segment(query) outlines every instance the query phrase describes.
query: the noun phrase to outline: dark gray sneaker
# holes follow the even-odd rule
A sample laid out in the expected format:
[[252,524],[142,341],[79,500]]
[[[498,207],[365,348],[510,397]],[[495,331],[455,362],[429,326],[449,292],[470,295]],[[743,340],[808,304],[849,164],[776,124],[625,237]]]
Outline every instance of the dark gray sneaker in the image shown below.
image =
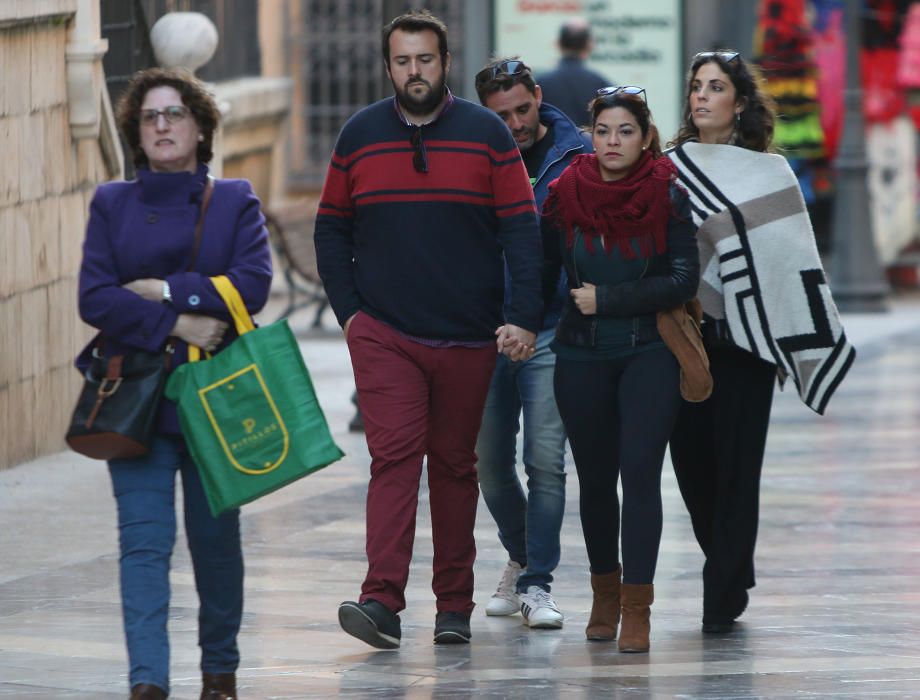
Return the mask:
[[378,649],[395,649],[400,646],[401,632],[400,618],[378,601],[370,599],[362,603],[347,601],[341,603],[338,609],[338,617],[340,625],[345,632]]
[[471,638],[470,619],[470,615],[457,612],[438,612],[436,618],[434,636],[434,643],[439,644],[468,644]]

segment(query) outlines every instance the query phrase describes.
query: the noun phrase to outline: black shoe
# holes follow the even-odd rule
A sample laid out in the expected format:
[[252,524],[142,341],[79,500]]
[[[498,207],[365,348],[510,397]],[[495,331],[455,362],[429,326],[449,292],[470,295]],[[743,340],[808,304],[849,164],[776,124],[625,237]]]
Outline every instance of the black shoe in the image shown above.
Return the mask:
[[349,432],[364,432],[364,427],[363,418],[358,405],[357,396],[357,391],[355,391],[352,396],[351,400],[355,407],[355,414],[348,426]]
[[724,634],[732,632],[737,618],[743,614],[747,607],[749,600],[749,596],[747,590],[742,590],[740,594],[736,597],[735,605],[731,607],[724,607],[714,612],[708,612],[704,611],[702,623],[702,629],[704,633],[711,634]]
[[401,628],[399,617],[379,602],[370,599],[362,603],[348,601],[341,603],[338,609],[339,622],[343,630],[355,637],[378,649],[395,649],[400,646]]
[[349,423],[348,428],[349,432],[353,432],[358,433],[365,431],[364,426],[363,419],[359,409],[357,410],[354,416]]
[[439,612],[436,616],[434,635],[434,644],[468,644],[471,638],[470,615],[457,612]]
[[702,624],[702,632],[708,634],[725,634],[730,633],[734,630],[735,620],[731,619],[726,619],[722,620],[704,620]]

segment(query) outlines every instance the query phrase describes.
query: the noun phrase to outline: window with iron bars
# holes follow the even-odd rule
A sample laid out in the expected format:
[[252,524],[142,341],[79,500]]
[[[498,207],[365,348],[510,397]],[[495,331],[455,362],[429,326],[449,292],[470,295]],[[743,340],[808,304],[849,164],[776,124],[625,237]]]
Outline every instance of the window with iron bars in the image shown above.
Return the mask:
[[[287,21],[286,54],[290,74],[295,83],[290,125],[289,182],[295,188],[312,191],[321,187],[337,136],[344,122],[359,109],[392,93],[392,87],[386,75],[381,50],[381,30],[386,22],[419,4],[392,0],[285,0]],[[447,24],[452,58],[452,66],[449,84],[461,84],[463,73],[462,41],[464,16],[462,3],[434,0],[425,3],[426,7]]]

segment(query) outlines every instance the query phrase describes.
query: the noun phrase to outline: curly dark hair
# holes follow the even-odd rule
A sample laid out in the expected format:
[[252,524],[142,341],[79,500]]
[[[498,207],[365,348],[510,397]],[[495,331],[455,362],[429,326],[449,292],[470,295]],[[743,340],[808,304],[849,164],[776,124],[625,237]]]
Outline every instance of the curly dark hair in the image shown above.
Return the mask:
[[389,42],[391,34],[397,29],[408,33],[417,33],[425,30],[429,30],[435,33],[438,39],[439,49],[442,64],[446,62],[448,51],[448,41],[447,28],[443,21],[426,9],[421,10],[412,10],[395,18],[382,29],[382,50],[385,63],[388,67],[390,63],[390,47]]
[[196,155],[198,163],[209,163],[213,157],[213,137],[220,119],[220,112],[214,99],[202,82],[189,72],[183,69],[150,68],[136,73],[119,99],[116,110],[116,121],[130,149],[135,167],[146,167],[150,164],[141,146],[140,133],[140,113],[144,98],[150,90],[163,86],[173,87],[180,95],[183,105],[188,108],[198,127],[203,139],[197,146]]
[[[517,56],[510,57],[498,57],[493,59],[476,74],[475,88],[481,104],[489,96],[500,91],[508,91],[518,84],[522,84],[532,95],[536,95],[536,83],[531,69]],[[520,62],[520,68],[518,72],[513,74],[505,72],[494,73],[496,68],[512,61]],[[479,79],[484,73],[492,76],[483,80]]]
[[662,154],[659,132],[653,121],[650,110],[645,100],[641,95],[620,92],[610,95],[603,95],[597,97],[589,103],[589,109],[592,115],[592,130],[600,114],[607,109],[620,107],[630,112],[636,120],[644,139],[651,136],[648,148],[654,158],[659,158]]
[[[753,151],[770,152],[772,144],[776,109],[773,99],[763,88],[764,80],[757,67],[747,63],[739,53],[729,50],[718,50],[697,55],[688,72],[686,83],[685,100],[681,123],[677,136],[668,145],[676,145],[699,138],[699,131],[693,122],[690,111],[690,97],[695,77],[700,68],[707,63],[716,63],[723,72],[728,75],[736,91],[736,98],[744,104],[734,136],[733,144]],[[735,54],[729,61],[725,57]]]

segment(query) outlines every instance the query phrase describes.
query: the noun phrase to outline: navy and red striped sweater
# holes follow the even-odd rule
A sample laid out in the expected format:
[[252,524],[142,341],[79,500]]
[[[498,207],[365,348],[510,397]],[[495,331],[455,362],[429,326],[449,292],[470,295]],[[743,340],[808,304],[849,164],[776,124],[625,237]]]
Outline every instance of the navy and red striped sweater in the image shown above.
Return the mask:
[[319,272],[340,325],[360,309],[408,335],[437,340],[476,341],[492,339],[502,320],[503,252],[511,269],[513,302],[506,321],[536,332],[540,328],[543,302],[540,288],[542,248],[533,192],[518,149],[504,123],[491,111],[465,100],[453,97],[435,121],[420,127],[429,165],[427,173],[415,172],[411,137],[418,127],[405,123],[393,97],[363,108],[346,122],[336,144],[321,197],[315,228],[315,242]]

